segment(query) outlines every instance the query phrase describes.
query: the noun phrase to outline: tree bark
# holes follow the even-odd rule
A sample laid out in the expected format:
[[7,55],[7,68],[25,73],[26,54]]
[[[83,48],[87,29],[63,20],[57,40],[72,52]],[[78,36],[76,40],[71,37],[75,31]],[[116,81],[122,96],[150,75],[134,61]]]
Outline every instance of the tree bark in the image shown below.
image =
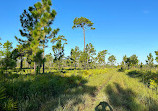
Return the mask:
[[76,59],[75,61],[75,70],[76,68]]
[[87,60],[87,71],[88,69],[89,65],[88,62],[88,58]]
[[21,55],[20,60],[21,58],[20,65],[20,69],[24,68],[23,67],[23,59]]
[[50,60],[49,64],[48,68],[49,66],[49,71],[50,73],[51,62]]
[[45,69],[44,65],[45,67],[44,58],[44,43],[43,46],[43,73],[45,72],[44,69]]
[[36,63],[34,61],[34,72],[36,75]]
[[84,38],[84,53],[85,51],[85,30],[83,26],[83,30]]

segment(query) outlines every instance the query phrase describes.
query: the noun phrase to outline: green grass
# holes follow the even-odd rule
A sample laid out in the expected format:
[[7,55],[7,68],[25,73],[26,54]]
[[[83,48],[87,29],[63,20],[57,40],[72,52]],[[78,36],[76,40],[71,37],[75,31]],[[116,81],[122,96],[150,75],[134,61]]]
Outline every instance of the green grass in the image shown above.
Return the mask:
[[133,70],[129,70],[124,72],[118,72],[117,68],[107,68],[105,69],[101,69],[79,70],[72,70],[66,69],[61,72],[53,69],[45,72],[50,72],[48,73],[36,75],[23,73],[24,74],[17,74],[15,73],[8,76],[4,85],[5,90],[8,97],[12,98],[17,105],[19,111],[61,111],[91,111],[96,110],[98,111],[105,107],[106,110],[123,111],[158,111],[158,94],[156,94],[156,91],[149,88],[142,82],[141,73],[138,71]]

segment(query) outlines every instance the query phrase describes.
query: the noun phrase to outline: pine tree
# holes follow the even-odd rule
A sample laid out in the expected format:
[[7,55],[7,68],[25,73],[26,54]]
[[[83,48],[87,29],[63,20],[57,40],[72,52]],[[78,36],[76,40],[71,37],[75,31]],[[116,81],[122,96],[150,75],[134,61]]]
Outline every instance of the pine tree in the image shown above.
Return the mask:
[[97,56],[97,60],[100,65],[105,65],[105,57],[107,53],[107,50],[103,50],[103,51],[98,52]]
[[6,70],[10,68],[15,68],[16,66],[16,60],[14,60],[11,56],[13,47],[12,46],[12,42],[10,42],[8,41],[4,43],[3,46],[2,54],[3,58],[1,62],[2,65],[5,70]]
[[65,42],[67,41],[63,35],[59,35],[56,39],[55,36],[51,41],[53,45],[52,47],[53,53],[54,51],[54,55],[55,59],[54,57],[54,63],[55,61],[57,65],[59,70],[61,69],[61,66],[62,62],[61,61],[64,55],[64,45],[68,43]]
[[77,61],[79,61],[80,52],[79,47],[76,46],[75,49],[71,49],[71,60],[72,60],[75,67],[76,70],[77,65]]
[[74,24],[72,28],[72,29],[80,27],[83,29],[84,39],[84,52],[85,50],[85,31],[89,29],[95,30],[93,29],[96,29],[92,27],[94,23],[93,23],[88,19],[84,17],[79,17],[81,18],[76,17],[73,22]]
[[92,65],[92,63],[94,60],[94,55],[96,55],[96,51],[94,47],[91,43],[87,44],[86,47],[85,51],[87,54],[88,55],[87,60],[87,69],[91,63]]
[[85,51],[82,51],[80,55],[79,61],[80,63],[80,67],[84,69],[88,68],[87,67],[86,63],[87,65],[88,55]]
[[109,56],[108,60],[112,66],[113,66],[116,60],[115,56],[114,55],[110,55],[112,56]]
[[147,65],[151,68],[152,67],[154,63],[153,64],[154,59],[151,53],[150,52],[148,56],[147,54],[147,60],[146,61]]
[[[18,48],[17,48],[20,53],[21,57],[20,55],[21,59],[21,67],[22,69],[22,55],[23,56],[25,56],[27,57],[27,61],[30,65],[32,61],[33,63],[33,51],[31,46],[32,46],[31,44],[33,41],[34,40],[33,35],[33,30],[35,30],[35,27],[38,21],[36,21],[38,20],[34,18],[31,12],[35,10],[35,7],[29,7],[29,9],[28,10],[24,10],[24,11],[20,16],[20,20],[22,29],[19,30],[22,37],[23,38],[19,38],[15,36],[15,37],[18,42],[19,43]],[[34,72],[36,68],[35,65],[35,61],[34,63]]]
[[[51,24],[52,24],[54,20],[56,15],[56,11],[55,10],[51,10],[52,3],[51,0],[42,0],[42,2],[38,2],[34,5],[35,9],[36,10],[31,11],[31,12],[33,16],[37,21],[37,23],[35,27],[35,30],[33,32],[34,41],[35,45],[39,40],[39,44],[38,45],[42,46],[43,50],[43,58],[44,60],[44,55],[45,49],[49,40],[50,39],[57,33],[53,33],[56,32],[60,29],[55,29],[55,31],[52,31]],[[43,74],[44,72],[44,61],[43,63]],[[35,48],[34,46],[33,48]]]

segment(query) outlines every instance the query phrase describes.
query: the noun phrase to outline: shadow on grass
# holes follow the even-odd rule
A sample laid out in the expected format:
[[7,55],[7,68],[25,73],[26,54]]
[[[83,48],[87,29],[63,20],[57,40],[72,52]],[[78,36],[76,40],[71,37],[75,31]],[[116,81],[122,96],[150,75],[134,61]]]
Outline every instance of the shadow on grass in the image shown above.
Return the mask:
[[134,78],[139,78],[140,80],[140,82],[142,82],[148,85],[149,88],[150,84],[150,79],[154,80],[158,80],[158,74],[150,71],[141,71],[133,70],[135,71],[131,71],[127,73],[128,76]]
[[106,102],[104,101],[102,102],[101,102],[95,107],[95,111],[113,111],[112,107]]
[[[117,83],[112,84],[114,85],[108,85],[105,90],[105,92],[108,96],[110,104],[113,106],[113,109],[121,111],[158,111],[158,102],[155,97],[155,100],[154,100],[150,97],[143,96],[145,97],[138,99],[136,93],[131,90],[132,89],[126,88],[128,89],[124,89]],[[137,103],[136,101],[137,98]],[[139,100],[139,104],[138,102]]]
[[136,95],[131,89],[123,89],[119,84],[115,83],[113,84],[115,85],[109,85],[107,86],[105,91],[106,93],[107,94],[108,94],[110,104],[116,109],[128,111],[140,111],[140,105],[135,101]]
[[85,94],[93,95],[97,87],[87,86],[84,84],[88,82],[88,81],[80,76],[63,77],[58,74],[42,74],[38,75],[19,75],[18,79],[17,77],[16,77],[12,79],[9,79],[4,85],[6,89],[6,94],[8,97],[12,97],[17,102],[18,106],[18,110],[29,111],[36,111],[40,110],[40,109],[49,111],[49,107],[52,110],[56,109],[59,105],[64,108],[64,105],[68,103],[70,100],[73,101],[72,106],[74,106],[83,102],[84,100],[83,101],[81,97],[84,93]]
[[131,71],[127,73],[127,75],[133,78],[137,78],[142,77],[144,73],[143,72],[134,70],[135,71]]

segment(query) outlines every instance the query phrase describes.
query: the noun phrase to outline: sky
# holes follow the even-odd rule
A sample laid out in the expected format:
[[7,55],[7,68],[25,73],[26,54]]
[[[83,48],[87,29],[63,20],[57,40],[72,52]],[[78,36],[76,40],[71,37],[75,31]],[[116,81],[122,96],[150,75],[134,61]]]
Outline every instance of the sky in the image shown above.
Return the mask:
[[[84,44],[83,32],[81,28],[76,29],[72,29],[74,17],[86,17],[94,23],[95,30],[86,30],[86,43],[92,43],[97,51],[98,52],[104,50],[108,50],[108,54],[106,57],[106,61],[109,55],[115,55],[118,63],[122,62],[122,58],[125,54],[128,56],[135,54],[137,55],[139,60],[144,63],[149,53],[152,53],[155,59],[155,55],[154,51],[158,50],[158,0],[52,0],[53,6],[52,4],[52,9],[55,9],[57,13],[55,20],[52,26],[53,29],[60,28],[59,35],[64,35],[68,43],[65,47],[65,56],[69,56],[71,48],[75,48],[75,46],[79,46],[80,49],[83,50]],[[18,44],[14,37],[14,36],[21,37],[18,29],[21,29],[20,16],[24,9],[28,9],[29,6],[33,6],[37,2],[41,0],[0,0],[0,32],[1,42],[3,43],[8,40],[12,42],[14,47]],[[47,48],[45,52],[48,53],[52,52],[51,48],[52,44],[49,43]]]

